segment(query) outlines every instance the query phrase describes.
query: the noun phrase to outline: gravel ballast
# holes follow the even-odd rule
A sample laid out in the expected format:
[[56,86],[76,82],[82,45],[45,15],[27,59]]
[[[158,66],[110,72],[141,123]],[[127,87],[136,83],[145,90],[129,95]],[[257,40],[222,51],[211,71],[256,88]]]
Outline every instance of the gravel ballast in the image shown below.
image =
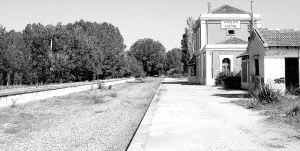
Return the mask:
[[161,79],[154,78],[144,80],[144,82],[135,82],[117,85],[112,87],[112,89],[101,89],[72,94],[67,96],[48,99],[30,103],[14,107],[9,107],[0,109],[0,149],[9,151],[14,150],[80,150],[121,151],[125,149],[144,114],[156,91],[160,84]]

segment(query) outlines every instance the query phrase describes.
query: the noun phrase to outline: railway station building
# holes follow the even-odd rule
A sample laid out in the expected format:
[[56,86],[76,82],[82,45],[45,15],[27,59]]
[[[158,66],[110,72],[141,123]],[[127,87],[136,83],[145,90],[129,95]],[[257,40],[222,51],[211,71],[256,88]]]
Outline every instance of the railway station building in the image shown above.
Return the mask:
[[193,38],[192,43],[193,51],[192,58],[190,61],[188,69],[188,82],[193,83],[209,85],[214,85],[216,76],[221,72],[224,71],[240,72],[242,63],[241,58],[236,58],[247,51],[246,50],[248,43],[248,38],[250,35],[250,27],[252,22],[255,28],[260,28],[261,24],[261,19],[259,14],[253,14],[253,18],[251,13],[228,5],[224,5],[212,11],[209,8],[208,13],[201,14],[193,26]]

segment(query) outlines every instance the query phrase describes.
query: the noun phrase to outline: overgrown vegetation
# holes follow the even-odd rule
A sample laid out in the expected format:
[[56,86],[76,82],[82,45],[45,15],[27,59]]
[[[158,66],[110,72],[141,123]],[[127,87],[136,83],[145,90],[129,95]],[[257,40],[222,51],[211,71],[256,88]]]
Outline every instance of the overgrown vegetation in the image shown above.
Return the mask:
[[232,102],[237,104],[245,107],[245,108],[263,111],[262,113],[269,116],[269,120],[273,122],[283,122],[297,127],[295,128],[299,128],[300,124],[300,98],[295,96],[283,96],[280,90],[275,90],[269,85],[268,85],[261,83],[257,83],[256,89],[250,92],[251,98],[241,98],[240,100],[234,101]]
[[251,92],[251,96],[260,103],[263,104],[276,103],[280,101],[280,95],[281,97],[280,90],[275,90],[270,87],[270,85],[260,84],[256,87],[256,89],[252,91]]
[[215,80],[215,85],[217,86],[221,86],[225,88],[226,89],[240,89],[241,87],[241,78],[240,73],[235,74],[232,72],[220,72],[217,76]]

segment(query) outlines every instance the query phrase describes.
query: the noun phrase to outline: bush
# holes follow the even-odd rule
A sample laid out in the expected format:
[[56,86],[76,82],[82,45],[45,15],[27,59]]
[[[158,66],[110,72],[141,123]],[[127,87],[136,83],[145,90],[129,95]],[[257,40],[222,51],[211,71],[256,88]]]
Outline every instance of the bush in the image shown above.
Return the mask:
[[215,85],[218,86],[222,86],[227,89],[240,89],[241,85],[241,78],[240,73],[236,74],[235,74],[232,72],[220,72],[217,76],[215,80]]
[[269,85],[259,84],[256,89],[251,92],[251,96],[259,102],[263,104],[268,104],[272,103],[279,102],[279,98],[281,95],[279,90],[275,90],[270,87]]

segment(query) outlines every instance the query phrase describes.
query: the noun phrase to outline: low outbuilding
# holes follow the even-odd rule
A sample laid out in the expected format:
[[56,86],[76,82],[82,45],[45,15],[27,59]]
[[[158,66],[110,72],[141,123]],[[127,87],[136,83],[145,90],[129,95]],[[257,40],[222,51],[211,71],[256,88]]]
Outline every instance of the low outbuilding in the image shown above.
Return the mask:
[[292,29],[273,30],[262,28],[264,29],[253,29],[251,32],[247,47],[246,52],[237,57],[242,58],[242,63],[241,82],[242,88],[247,89],[254,89],[259,82],[271,85],[275,89],[279,89],[283,90],[291,86],[298,87],[300,79],[299,74],[299,64],[300,42],[300,31]]

